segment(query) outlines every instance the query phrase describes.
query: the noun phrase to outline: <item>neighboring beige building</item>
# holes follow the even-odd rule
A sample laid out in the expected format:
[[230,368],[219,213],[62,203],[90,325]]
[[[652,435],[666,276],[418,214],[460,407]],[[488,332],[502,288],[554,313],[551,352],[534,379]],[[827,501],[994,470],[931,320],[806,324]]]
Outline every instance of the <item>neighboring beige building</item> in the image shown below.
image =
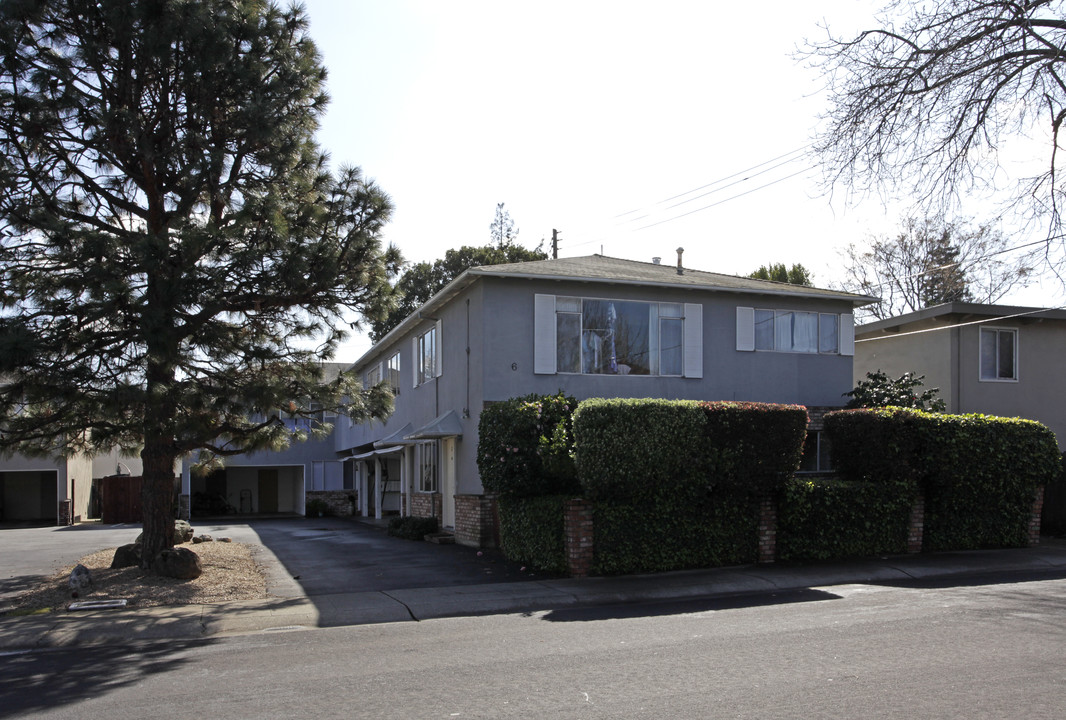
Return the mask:
[[33,458],[17,454],[0,458],[0,522],[53,522],[66,525],[73,519],[87,518],[92,482],[93,461],[85,455],[76,455],[70,458]]
[[855,327],[854,373],[856,382],[865,379],[866,373],[880,370],[895,378],[908,371],[925,377],[925,387],[938,387],[950,413],[976,413],[1038,420],[1055,432],[1061,450],[1066,449],[1066,310],[954,302]]

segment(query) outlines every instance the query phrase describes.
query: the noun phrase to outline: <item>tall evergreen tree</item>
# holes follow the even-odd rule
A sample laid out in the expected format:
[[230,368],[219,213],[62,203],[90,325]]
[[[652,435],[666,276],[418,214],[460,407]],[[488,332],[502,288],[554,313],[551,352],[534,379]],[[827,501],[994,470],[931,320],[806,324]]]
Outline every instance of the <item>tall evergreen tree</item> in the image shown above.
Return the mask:
[[795,263],[790,267],[786,267],[784,263],[773,263],[769,265],[763,265],[757,270],[749,275],[749,278],[773,281],[797,285],[813,286],[813,276],[810,271],[801,264]]
[[319,368],[345,336],[343,318],[353,312],[377,319],[387,311],[401,257],[378,238],[392,210],[387,196],[352,167],[333,176],[312,137],[327,100],[323,87],[326,74],[299,5],[285,10],[266,0],[25,0],[0,3],[0,371],[7,384],[0,390],[0,448],[10,453],[65,454],[116,447],[139,452],[143,461],[144,566],[172,543],[174,461],[198,449],[219,456],[282,446],[294,438],[277,420],[278,409],[305,417],[320,405],[361,417],[384,413],[390,399],[380,391],[362,391],[350,375],[326,383]]
[[466,246],[447,250],[444,257],[431,263],[425,262],[413,264],[400,277],[396,285],[397,302],[391,312],[385,317],[372,323],[371,336],[375,343],[468,268],[547,259],[547,255],[539,248],[529,249],[517,244],[507,244],[501,247],[493,245],[479,246]]

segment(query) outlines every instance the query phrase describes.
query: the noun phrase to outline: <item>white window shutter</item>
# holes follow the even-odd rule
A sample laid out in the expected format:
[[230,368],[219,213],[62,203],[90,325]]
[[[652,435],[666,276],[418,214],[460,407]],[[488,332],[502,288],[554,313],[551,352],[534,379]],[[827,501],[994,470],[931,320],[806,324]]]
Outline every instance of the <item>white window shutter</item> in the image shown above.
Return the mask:
[[754,351],[755,340],[754,327],[754,308],[750,307],[738,307],[736,315],[736,330],[737,334],[736,351]]
[[841,355],[850,356],[854,356],[855,337],[853,315],[848,313],[840,314],[839,331],[839,351]]
[[421,361],[418,334],[412,340],[412,354],[413,362],[411,363],[412,373],[412,387],[417,387],[419,384],[419,369],[421,365]]
[[703,338],[702,305],[686,303],[684,307],[683,346],[683,372],[685,378],[703,378]]
[[555,295],[536,294],[534,306],[535,315],[534,320],[534,374],[555,374],[557,369]]
[[435,331],[434,373],[434,377],[440,377],[442,374],[443,337],[442,330],[442,320],[436,320]]

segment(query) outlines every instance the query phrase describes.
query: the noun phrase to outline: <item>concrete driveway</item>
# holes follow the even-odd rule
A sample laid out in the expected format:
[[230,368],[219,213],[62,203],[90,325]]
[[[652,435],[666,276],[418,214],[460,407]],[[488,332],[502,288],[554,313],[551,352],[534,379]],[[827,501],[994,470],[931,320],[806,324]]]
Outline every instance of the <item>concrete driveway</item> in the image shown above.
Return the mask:
[[[491,550],[480,551],[466,547],[405,540],[389,536],[384,529],[350,519],[334,518],[286,518],[282,519],[194,521],[194,531],[259,546],[257,559],[266,571],[269,593],[282,598],[306,597],[433,587],[446,587],[540,579]],[[23,591],[28,585],[70,565],[86,554],[132,542],[142,528],[138,525],[103,525],[93,523],[64,527],[7,528],[0,531],[0,602]]]

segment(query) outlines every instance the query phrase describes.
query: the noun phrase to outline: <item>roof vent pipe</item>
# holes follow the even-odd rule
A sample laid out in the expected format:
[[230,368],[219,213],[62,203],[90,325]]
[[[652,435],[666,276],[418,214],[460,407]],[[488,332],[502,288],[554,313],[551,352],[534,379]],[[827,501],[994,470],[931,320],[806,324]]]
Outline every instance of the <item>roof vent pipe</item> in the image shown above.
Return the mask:
[[677,250],[677,272],[679,275],[683,274],[684,270],[683,271],[682,256],[685,248],[679,247]]
[[652,261],[654,265],[659,265],[661,261],[661,257],[657,256],[656,256],[652,258]]

